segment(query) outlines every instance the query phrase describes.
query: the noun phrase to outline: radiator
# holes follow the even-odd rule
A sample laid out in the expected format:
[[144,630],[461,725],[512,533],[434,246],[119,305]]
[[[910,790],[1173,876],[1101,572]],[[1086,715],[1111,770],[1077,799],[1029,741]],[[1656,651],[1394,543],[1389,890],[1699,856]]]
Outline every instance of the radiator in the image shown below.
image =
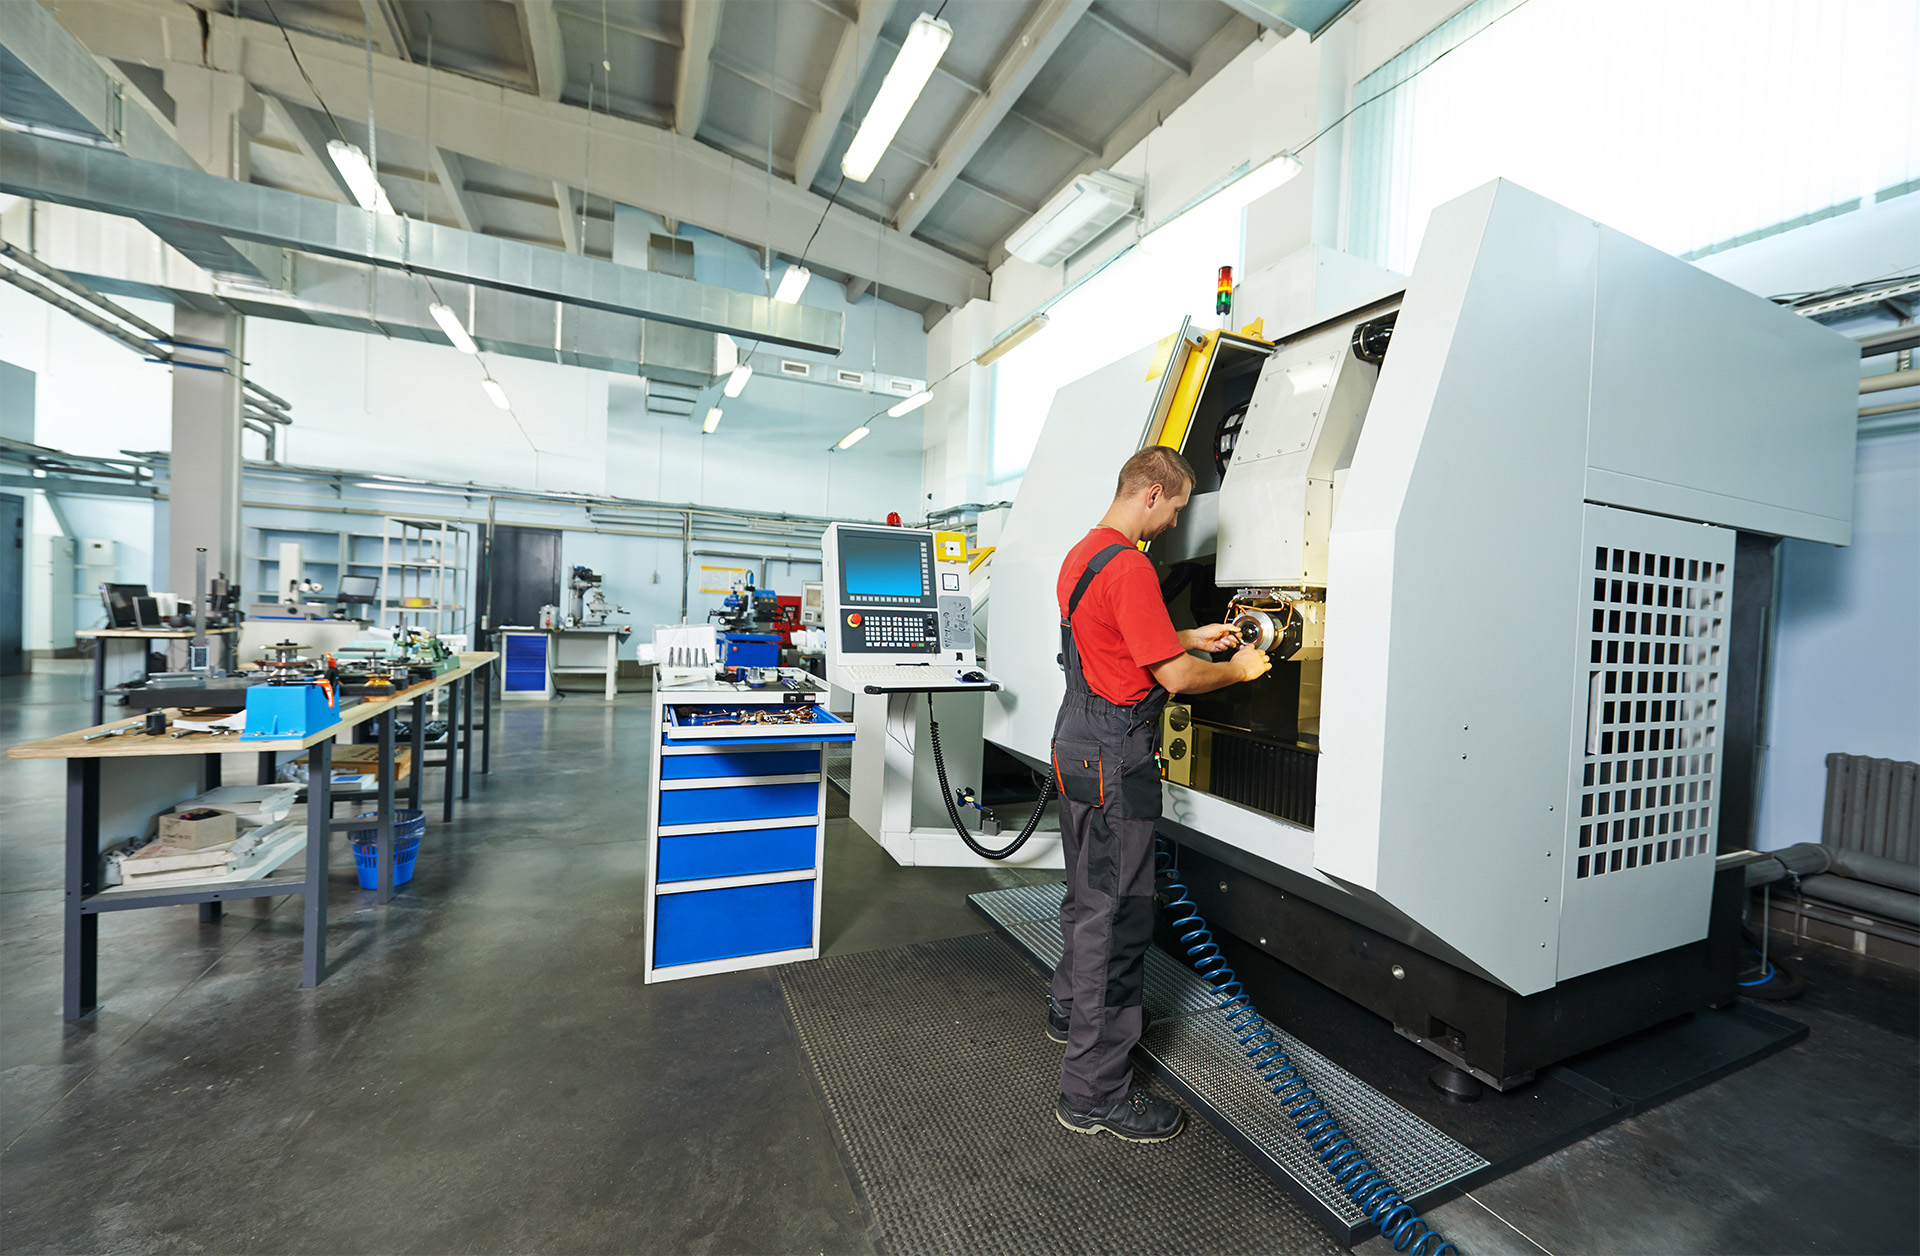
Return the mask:
[[1827,782],[1821,844],[1911,863],[1920,861],[1920,763],[1834,753],[1827,756]]

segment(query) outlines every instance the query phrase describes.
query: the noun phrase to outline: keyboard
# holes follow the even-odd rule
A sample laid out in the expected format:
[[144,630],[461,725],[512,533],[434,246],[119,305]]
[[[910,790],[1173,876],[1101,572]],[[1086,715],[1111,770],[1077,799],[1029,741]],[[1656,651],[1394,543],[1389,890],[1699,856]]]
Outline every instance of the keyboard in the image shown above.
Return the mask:
[[958,679],[959,672],[978,670],[974,668],[960,668],[950,664],[920,665],[868,664],[864,665],[842,665],[837,669],[844,681],[851,687],[860,688],[873,687],[891,690],[973,687],[985,688],[995,682],[963,682]]

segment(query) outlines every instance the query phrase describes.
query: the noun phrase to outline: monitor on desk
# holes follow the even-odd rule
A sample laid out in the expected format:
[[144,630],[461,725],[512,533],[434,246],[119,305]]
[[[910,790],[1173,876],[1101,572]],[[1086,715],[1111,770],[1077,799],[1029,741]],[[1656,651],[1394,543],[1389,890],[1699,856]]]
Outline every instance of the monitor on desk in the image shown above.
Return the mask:
[[106,626],[111,629],[130,629],[140,627],[134,599],[149,596],[149,589],[143,584],[106,583],[100,586],[107,619]]
[[378,577],[363,575],[340,575],[335,599],[340,602],[371,603],[378,599]]

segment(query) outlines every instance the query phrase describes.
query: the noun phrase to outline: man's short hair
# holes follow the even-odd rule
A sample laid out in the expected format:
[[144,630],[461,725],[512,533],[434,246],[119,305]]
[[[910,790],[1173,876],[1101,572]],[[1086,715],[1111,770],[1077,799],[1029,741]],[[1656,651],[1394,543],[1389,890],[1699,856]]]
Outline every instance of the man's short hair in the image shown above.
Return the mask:
[[1196,483],[1195,473],[1185,458],[1176,449],[1161,445],[1150,445],[1131,456],[1120,470],[1115,493],[1116,499],[1137,493],[1157,483],[1171,496],[1188,489]]

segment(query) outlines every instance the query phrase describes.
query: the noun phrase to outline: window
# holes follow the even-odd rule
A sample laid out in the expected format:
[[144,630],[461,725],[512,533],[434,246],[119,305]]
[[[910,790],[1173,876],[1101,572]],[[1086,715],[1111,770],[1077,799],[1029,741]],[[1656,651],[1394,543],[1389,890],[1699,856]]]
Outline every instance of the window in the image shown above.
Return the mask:
[[1355,86],[1355,116],[1347,250],[1408,273],[1433,207],[1502,176],[1665,251],[1693,258],[1920,188],[1920,6],[1909,0],[1826,0],[1814,6],[1780,0],[1478,0]]

